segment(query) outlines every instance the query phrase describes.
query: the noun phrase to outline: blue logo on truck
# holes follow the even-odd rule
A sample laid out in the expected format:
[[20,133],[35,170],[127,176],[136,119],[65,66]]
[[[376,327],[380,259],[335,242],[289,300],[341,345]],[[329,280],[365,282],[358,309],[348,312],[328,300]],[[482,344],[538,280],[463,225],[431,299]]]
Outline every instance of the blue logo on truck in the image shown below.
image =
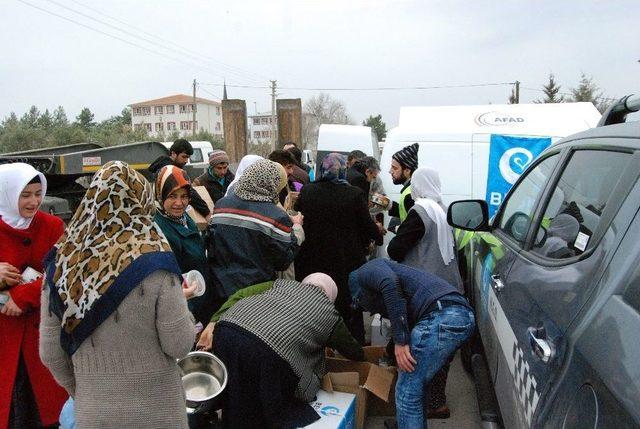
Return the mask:
[[489,208],[489,216],[492,217],[507,193],[520,176],[534,159],[551,144],[551,138],[538,138],[516,137],[500,135],[491,135],[486,197]]

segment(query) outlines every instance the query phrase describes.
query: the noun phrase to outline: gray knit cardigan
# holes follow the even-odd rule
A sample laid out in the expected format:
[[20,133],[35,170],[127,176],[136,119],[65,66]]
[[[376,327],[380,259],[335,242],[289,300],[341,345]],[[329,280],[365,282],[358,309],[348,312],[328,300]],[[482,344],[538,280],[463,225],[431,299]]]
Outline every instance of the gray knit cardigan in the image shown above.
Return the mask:
[[186,355],[194,344],[195,332],[192,318],[188,310],[179,279],[173,274],[163,271],[156,271],[150,275],[128,294],[113,314],[99,326],[70,358],[60,347],[61,321],[49,311],[49,293],[41,293],[40,357],[57,381],[74,399],[77,428],[188,428],[184,393],[176,359]]

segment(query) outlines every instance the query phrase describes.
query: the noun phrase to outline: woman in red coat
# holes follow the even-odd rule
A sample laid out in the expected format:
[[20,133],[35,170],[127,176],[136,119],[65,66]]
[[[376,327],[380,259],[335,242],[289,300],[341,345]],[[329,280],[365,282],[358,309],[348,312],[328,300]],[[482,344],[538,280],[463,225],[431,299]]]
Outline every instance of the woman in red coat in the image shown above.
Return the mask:
[[0,165],[0,299],[0,303],[5,302],[0,309],[0,429],[11,428],[36,428],[56,424],[62,407],[68,395],[55,381],[40,359],[38,349],[40,316],[39,312],[42,283],[41,277],[32,281],[25,270],[30,267],[39,273],[43,271],[42,262],[46,254],[61,236],[64,230],[64,225],[60,218],[38,211],[46,190],[46,178],[31,166],[21,163]]

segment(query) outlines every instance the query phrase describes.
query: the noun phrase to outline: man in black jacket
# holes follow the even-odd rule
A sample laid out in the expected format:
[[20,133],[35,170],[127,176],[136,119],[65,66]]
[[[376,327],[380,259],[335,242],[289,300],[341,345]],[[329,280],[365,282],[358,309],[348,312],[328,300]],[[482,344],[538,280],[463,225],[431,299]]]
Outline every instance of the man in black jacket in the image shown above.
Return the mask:
[[[159,170],[168,165],[173,165],[179,168],[183,169],[193,152],[193,148],[187,140],[183,139],[177,139],[172,145],[169,150],[169,156],[164,155],[159,157],[149,166],[148,171],[152,173],[156,177]],[[201,215],[207,219],[211,214],[207,205],[192,188],[190,191],[190,205]]]

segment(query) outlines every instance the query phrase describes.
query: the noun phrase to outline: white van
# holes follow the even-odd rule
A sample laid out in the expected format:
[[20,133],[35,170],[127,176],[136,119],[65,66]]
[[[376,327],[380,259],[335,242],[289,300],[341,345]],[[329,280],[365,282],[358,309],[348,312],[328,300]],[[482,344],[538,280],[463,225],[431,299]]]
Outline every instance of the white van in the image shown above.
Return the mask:
[[323,158],[330,153],[335,152],[347,155],[354,150],[359,150],[363,152],[368,156],[372,156],[379,160],[380,156],[377,137],[371,127],[347,125],[327,124],[322,124],[319,128],[318,140],[316,156],[316,165],[321,165]]
[[[393,184],[389,171],[393,153],[413,143],[419,143],[419,166],[433,168],[439,172],[442,184],[443,197],[445,204],[461,199],[485,199],[486,194],[491,136],[496,135],[512,137],[549,137],[552,144],[561,138],[596,126],[601,116],[592,103],[583,102],[577,103],[495,105],[404,107],[400,109],[399,126],[390,130],[387,136],[381,158],[381,176],[386,192],[394,201],[398,201],[402,186]],[[533,157],[524,159],[523,169],[532,161]]]
[[[187,166],[191,166],[195,172],[196,171],[205,170],[208,166],[209,154],[214,150],[211,143],[208,141],[192,141],[188,142],[192,145],[194,151],[187,162]],[[163,145],[169,150],[173,143],[174,142],[162,142]]]

